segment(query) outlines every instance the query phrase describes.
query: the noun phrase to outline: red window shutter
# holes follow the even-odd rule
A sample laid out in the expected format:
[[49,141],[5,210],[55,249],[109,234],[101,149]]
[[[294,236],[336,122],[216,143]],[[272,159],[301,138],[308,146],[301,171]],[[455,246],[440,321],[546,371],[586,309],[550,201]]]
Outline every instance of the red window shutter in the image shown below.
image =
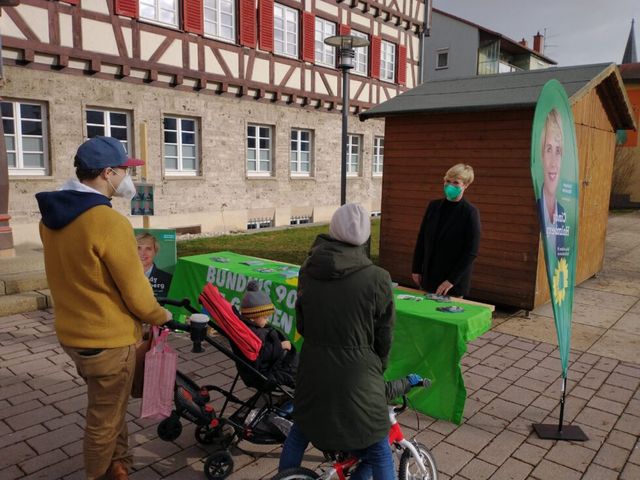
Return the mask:
[[406,82],[407,57],[406,59],[407,49],[405,45],[399,45],[398,48],[397,74],[397,83],[405,86]]
[[138,0],[115,0],[115,14],[134,18],[138,18]]
[[266,51],[273,52],[274,38],[274,0],[259,0],[260,20],[260,39],[259,37],[260,49]]
[[371,50],[370,73],[371,77],[378,79],[380,78],[381,47],[381,37],[373,35],[371,37]]
[[303,28],[303,49],[302,56],[304,61],[313,63],[315,58],[315,15],[308,12],[303,12],[302,24]]
[[184,30],[188,32],[199,34],[203,34],[203,0],[183,0],[183,8]]
[[62,2],[67,3],[73,5],[77,5],[79,0],[61,0]]
[[349,25],[341,24],[339,26],[339,35],[346,36],[351,34],[351,28]]
[[255,0],[239,0],[239,10],[240,16],[239,20],[240,28],[240,44],[249,47],[255,48],[257,43],[256,26],[256,15]]

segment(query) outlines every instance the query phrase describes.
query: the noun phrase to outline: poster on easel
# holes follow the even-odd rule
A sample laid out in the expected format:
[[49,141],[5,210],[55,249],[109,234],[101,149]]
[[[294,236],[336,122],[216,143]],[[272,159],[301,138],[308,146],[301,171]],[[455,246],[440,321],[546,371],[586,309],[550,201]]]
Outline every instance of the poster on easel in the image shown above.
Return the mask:
[[177,260],[176,231],[172,229],[152,229],[136,228],[134,231],[138,248],[138,255],[145,273],[152,287],[156,297],[166,297],[170,287]]

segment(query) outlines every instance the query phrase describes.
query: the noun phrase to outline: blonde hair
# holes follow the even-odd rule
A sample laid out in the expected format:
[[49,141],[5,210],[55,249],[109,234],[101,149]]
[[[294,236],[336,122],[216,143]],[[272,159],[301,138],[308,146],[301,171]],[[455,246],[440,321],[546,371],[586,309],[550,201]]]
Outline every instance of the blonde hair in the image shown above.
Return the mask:
[[467,164],[460,163],[453,166],[447,170],[445,176],[445,180],[450,179],[459,180],[466,185],[470,185],[474,180],[474,171],[472,167]]
[[549,131],[558,133],[560,145],[563,143],[563,139],[562,120],[560,114],[558,110],[554,108],[549,113],[546,118],[544,123],[543,132],[541,136],[541,141],[542,151],[544,151],[544,146],[546,142],[547,134],[547,130],[551,130]]
[[139,245],[142,242],[150,240],[153,244],[155,252],[158,253],[159,249],[160,249],[160,245],[156,237],[149,233],[144,232],[146,233],[141,233],[136,235],[136,240]]

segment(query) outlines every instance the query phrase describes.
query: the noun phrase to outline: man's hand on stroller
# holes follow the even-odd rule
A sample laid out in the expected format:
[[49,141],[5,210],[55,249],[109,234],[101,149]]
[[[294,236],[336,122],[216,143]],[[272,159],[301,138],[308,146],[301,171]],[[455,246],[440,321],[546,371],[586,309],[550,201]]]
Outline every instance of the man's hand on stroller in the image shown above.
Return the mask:
[[292,346],[291,342],[287,340],[285,340],[281,342],[282,349],[285,350],[291,350]]

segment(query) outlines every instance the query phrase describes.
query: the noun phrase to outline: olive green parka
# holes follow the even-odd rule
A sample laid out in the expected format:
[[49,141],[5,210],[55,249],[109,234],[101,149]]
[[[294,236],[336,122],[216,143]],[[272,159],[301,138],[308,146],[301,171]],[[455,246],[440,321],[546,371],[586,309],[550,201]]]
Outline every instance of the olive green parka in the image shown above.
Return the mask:
[[386,271],[374,265],[366,255],[365,246],[353,246],[333,239],[327,235],[319,235],[300,271],[296,309],[297,330],[304,338],[296,384],[294,403],[294,420],[306,437],[318,448],[325,450],[356,450],[368,447],[386,436],[390,428],[383,375],[391,345],[395,313],[390,275]]

